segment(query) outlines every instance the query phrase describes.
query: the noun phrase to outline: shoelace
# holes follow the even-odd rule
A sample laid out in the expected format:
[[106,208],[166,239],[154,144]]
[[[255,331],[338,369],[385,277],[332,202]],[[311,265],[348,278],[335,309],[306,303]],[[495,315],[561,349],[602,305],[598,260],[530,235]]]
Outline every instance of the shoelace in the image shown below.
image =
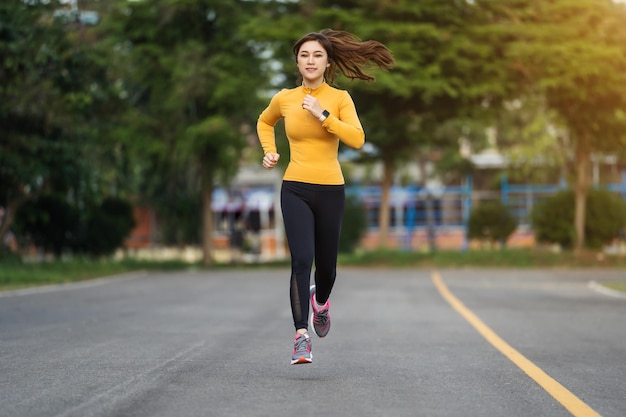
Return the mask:
[[317,312],[314,316],[314,323],[320,325],[325,325],[328,320],[328,316],[329,310],[322,310],[324,311]]
[[301,352],[308,352],[306,340],[307,340],[306,337],[303,336],[296,340],[295,347],[295,349],[296,353]]

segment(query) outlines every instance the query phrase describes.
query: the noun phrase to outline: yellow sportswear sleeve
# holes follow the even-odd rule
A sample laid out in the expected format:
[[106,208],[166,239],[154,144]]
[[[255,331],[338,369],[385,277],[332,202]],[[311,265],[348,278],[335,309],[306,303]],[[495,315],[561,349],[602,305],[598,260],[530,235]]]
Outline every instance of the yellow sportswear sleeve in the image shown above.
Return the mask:
[[[285,118],[285,127],[290,149],[290,161],[283,179],[318,184],[343,184],[344,180],[338,160],[338,146],[340,140],[348,146],[358,149],[363,146],[365,139],[364,131],[359,120],[353,100],[347,91],[335,89],[325,83],[316,89],[312,90],[301,87],[281,90],[271,100],[268,106],[258,118],[257,131],[264,153],[276,153],[276,147],[274,126],[281,118]],[[305,94],[311,94],[318,99],[323,108],[329,111],[330,115],[323,123],[301,107]]]

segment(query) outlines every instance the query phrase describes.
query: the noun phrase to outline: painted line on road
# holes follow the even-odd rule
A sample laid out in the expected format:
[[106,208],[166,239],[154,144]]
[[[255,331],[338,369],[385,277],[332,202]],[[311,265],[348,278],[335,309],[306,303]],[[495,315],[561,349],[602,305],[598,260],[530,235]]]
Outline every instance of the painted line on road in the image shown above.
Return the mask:
[[598,413],[577,397],[502,339],[483,322],[456,297],[448,288],[437,271],[432,273],[432,281],[444,299],[464,318],[492,345],[516,365],[553,397],[575,417],[601,417]]
[[206,340],[202,340],[197,343],[177,353],[173,356],[158,363],[153,367],[139,373],[133,373],[130,378],[114,385],[110,388],[97,394],[83,402],[71,407],[56,416],[59,417],[83,416],[92,415],[113,415],[116,407],[126,399],[130,397],[136,397],[143,393],[155,390],[160,381],[161,374],[167,375],[167,367],[177,362],[181,361],[184,357],[193,355],[198,350],[206,345]]
[[593,280],[588,283],[589,288],[599,293],[616,298],[626,299],[626,294],[625,292],[612,289]]

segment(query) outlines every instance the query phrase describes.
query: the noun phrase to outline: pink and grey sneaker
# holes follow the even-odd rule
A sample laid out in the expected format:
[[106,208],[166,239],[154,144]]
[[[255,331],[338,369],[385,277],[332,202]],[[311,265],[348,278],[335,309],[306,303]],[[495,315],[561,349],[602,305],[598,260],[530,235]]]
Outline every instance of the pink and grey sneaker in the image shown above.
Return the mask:
[[294,349],[291,362],[292,365],[297,364],[303,364],[312,363],[311,340],[307,332],[304,334],[298,334],[294,340]]
[[310,319],[311,325],[316,335],[321,338],[325,337],[329,332],[331,323],[330,318],[329,310],[330,304],[329,299],[320,309],[315,299],[316,289],[315,285],[311,285],[310,290],[311,298],[312,314]]

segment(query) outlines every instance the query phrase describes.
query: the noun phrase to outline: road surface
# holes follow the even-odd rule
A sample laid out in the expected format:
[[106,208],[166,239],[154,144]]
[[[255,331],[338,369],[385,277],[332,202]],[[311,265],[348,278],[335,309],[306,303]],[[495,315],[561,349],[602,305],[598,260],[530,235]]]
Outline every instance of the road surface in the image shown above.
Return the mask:
[[626,280],[625,270],[513,270],[341,269],[331,300],[332,329],[324,340],[313,336],[314,364],[290,366],[293,332],[288,298],[289,270],[260,268],[240,270],[139,273],[69,285],[0,293],[0,417],[76,417],[321,416],[466,416],[626,416],[626,299],[600,292],[589,286],[591,281]]

